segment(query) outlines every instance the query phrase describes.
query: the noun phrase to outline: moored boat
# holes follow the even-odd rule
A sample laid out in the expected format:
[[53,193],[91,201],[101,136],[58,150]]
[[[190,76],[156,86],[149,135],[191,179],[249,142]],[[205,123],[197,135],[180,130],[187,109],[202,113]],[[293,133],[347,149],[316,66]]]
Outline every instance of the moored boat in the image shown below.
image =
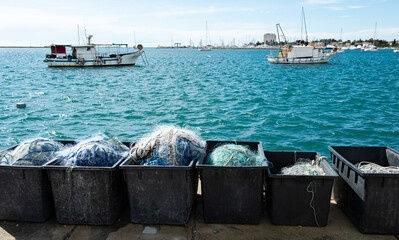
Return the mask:
[[143,46],[139,44],[136,51],[128,48],[128,44],[95,44],[91,43],[92,35],[89,34],[87,44],[79,45],[51,44],[51,54],[47,54],[44,61],[50,67],[86,67],[109,66],[118,66],[135,65],[139,57],[144,53]]
[[371,44],[366,46],[365,46],[363,50],[366,51],[374,51],[372,52],[377,51],[378,51],[377,47],[375,45]]
[[290,45],[286,45],[280,49],[277,56],[267,56],[268,61],[273,64],[308,64],[327,63],[332,57],[335,54],[333,53],[324,52],[322,48],[315,48],[314,46],[298,45],[294,46]]
[[[267,56],[268,61],[272,64],[310,64],[327,63],[331,59],[335,52],[326,52],[321,48],[315,48],[313,44],[309,44],[305,41],[301,41],[299,45],[290,45],[286,44],[281,48],[279,50],[277,56]],[[280,43],[280,30],[285,42],[287,42],[284,34],[280,25],[281,24],[276,24],[278,38]]]

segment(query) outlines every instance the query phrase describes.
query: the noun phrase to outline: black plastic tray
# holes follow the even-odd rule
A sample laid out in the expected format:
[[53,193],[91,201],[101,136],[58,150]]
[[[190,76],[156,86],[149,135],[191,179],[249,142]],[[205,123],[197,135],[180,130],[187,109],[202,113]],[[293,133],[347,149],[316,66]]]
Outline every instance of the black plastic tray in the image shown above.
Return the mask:
[[341,178],[334,184],[334,197],[339,206],[362,233],[395,234],[399,234],[399,174],[365,173],[355,166],[358,163],[364,161],[372,162],[382,166],[399,166],[399,152],[388,147],[383,146],[379,147],[373,146],[329,146],[333,168],[337,171]]
[[334,179],[339,177],[326,160],[322,160],[320,166],[327,175],[313,175],[309,176],[301,175],[286,175],[280,174],[281,168],[294,165],[299,158],[305,158],[313,160],[318,153],[314,152],[288,151],[265,151],[264,153],[269,162],[273,163],[273,168],[268,168],[267,187],[268,206],[272,224],[283,225],[320,226],[318,227],[326,226],[328,222],[331,196]]
[[[266,160],[262,166],[246,166],[242,167],[236,166],[214,166],[205,163],[206,157],[202,160],[196,163],[196,167],[199,171],[201,186],[203,213],[203,218],[206,223],[229,223],[252,224],[259,224],[262,212],[263,189],[266,170],[268,168]],[[216,147],[222,144],[230,143],[248,146],[252,151],[256,151],[264,159],[264,154],[261,142],[237,141],[221,141],[207,140],[207,156]]]

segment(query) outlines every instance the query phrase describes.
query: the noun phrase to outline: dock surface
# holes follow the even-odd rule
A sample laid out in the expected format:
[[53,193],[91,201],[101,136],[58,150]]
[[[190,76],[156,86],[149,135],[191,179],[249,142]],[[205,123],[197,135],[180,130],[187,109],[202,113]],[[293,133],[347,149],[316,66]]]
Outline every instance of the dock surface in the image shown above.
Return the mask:
[[291,239],[332,240],[357,239],[372,240],[385,239],[399,240],[399,236],[395,235],[387,235],[361,234],[332,200],[330,211],[329,224],[325,227],[280,226],[272,225],[269,218],[266,213],[262,217],[260,224],[256,225],[226,224],[210,224],[204,223],[201,219],[201,211],[194,208],[189,221],[185,226],[151,225],[134,224],[130,222],[128,209],[122,212],[117,222],[110,226],[65,225],[58,224],[54,216],[44,223],[36,223],[0,221],[0,239],[5,240],[17,239],[66,240],[102,240],[147,239],[200,240],[209,239],[229,240],[227,239],[261,239],[268,240]]

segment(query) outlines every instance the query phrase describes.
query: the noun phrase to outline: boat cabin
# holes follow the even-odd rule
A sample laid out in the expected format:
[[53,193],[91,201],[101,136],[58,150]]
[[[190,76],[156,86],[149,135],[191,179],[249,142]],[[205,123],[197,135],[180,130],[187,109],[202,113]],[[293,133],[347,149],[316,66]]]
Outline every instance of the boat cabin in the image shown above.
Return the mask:
[[279,51],[278,56],[278,57],[297,58],[305,58],[320,57],[324,54],[323,53],[322,49],[316,48],[312,46],[298,46],[286,45]]

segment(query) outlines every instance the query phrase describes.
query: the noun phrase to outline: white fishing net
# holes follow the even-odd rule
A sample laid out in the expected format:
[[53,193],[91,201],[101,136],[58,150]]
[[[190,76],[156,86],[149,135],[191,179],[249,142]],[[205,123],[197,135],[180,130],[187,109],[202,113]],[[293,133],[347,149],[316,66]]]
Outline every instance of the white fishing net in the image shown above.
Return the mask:
[[142,138],[131,147],[130,153],[130,157],[135,163],[143,165],[161,165],[184,166],[190,165],[191,161],[201,159],[205,154],[205,142],[192,131],[187,129],[168,125],[157,126],[154,132]]

